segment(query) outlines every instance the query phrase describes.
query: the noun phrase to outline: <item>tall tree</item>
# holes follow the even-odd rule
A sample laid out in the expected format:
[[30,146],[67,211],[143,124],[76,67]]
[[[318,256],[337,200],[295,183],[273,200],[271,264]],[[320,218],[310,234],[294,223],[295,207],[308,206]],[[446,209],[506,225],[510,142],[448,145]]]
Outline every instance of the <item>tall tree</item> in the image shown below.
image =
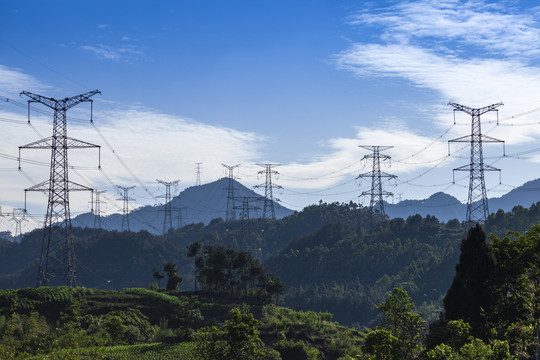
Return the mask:
[[491,304],[489,280],[493,275],[495,268],[495,259],[491,248],[486,239],[486,234],[479,224],[469,230],[467,237],[462,240],[460,259],[456,269],[456,273],[453,282],[444,299],[444,303],[445,315],[447,319],[452,320],[462,319],[471,325],[473,335],[485,339],[487,336],[486,320],[483,313],[488,310]]
[[200,251],[202,246],[200,242],[193,242],[187,246],[187,257],[193,257],[194,259],[194,286],[195,292],[197,289],[197,267],[195,263],[198,259],[196,258]]
[[164,266],[164,271],[167,273],[168,279],[166,287],[167,290],[177,290],[179,286],[182,282],[183,281],[183,277],[179,276],[178,273],[178,267],[172,262],[167,262]]

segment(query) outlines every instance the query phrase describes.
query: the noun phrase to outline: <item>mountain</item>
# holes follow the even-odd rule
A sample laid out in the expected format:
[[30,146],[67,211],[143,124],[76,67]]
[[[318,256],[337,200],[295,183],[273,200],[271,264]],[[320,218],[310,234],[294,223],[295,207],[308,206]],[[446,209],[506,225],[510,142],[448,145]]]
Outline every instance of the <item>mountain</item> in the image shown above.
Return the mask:
[[[454,197],[445,193],[438,192],[423,200],[405,200],[395,204],[385,203],[385,212],[391,218],[401,217],[405,219],[409,216],[417,214],[424,216],[429,215],[434,216],[442,221],[447,221],[452,219],[465,220],[467,205],[462,203]],[[540,200],[540,179],[535,179],[515,188],[503,196],[488,199],[488,206],[490,213],[494,213],[501,209],[506,212],[510,211],[516,206],[521,206],[528,208]]]
[[[223,178],[217,181],[198,186],[194,186],[187,188],[171,200],[173,227],[180,227],[187,224],[196,223],[208,224],[214,218],[225,218],[227,202],[229,178]],[[129,229],[134,232],[145,230],[155,234],[161,234],[163,230],[165,204],[161,204],[153,206],[147,206],[132,210],[129,214]],[[249,206],[249,218],[257,218],[261,216],[263,208],[264,197],[238,182],[233,180],[236,201],[235,203],[237,218],[240,218],[244,198],[248,198]],[[122,230],[122,214],[114,214],[100,218],[102,229],[111,230]],[[94,215],[90,213],[84,213],[72,219],[73,226],[94,228]],[[294,212],[274,202],[274,207],[276,218],[280,219]],[[125,220],[124,229],[127,229],[127,220]]]
[[434,216],[442,221],[447,221],[456,218],[461,221],[465,219],[466,211],[466,204],[462,204],[457,198],[442,192],[438,192],[423,200],[405,200],[395,204],[389,204],[385,203],[385,213],[391,218],[395,218],[400,217],[406,219],[410,216],[417,214],[421,215],[424,217],[428,215]]

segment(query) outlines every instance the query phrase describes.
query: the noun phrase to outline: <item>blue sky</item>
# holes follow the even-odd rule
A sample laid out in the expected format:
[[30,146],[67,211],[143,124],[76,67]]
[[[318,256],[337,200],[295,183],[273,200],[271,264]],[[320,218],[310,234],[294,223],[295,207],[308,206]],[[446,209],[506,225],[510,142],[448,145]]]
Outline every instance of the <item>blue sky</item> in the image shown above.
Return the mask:
[[[484,132],[506,141],[507,152],[515,157],[500,158],[501,148],[495,145],[486,146],[486,162],[503,169],[501,186],[496,173],[485,176],[490,196],[497,196],[538,176],[540,170],[537,145],[540,109],[540,24],[536,21],[540,10],[533,1],[336,1],[125,1],[81,3],[62,1],[2,2],[0,52],[0,96],[24,103],[18,92],[25,90],[60,99],[99,88],[103,95],[95,97],[94,118],[102,137],[87,123],[88,106],[71,109],[70,136],[102,145],[102,172],[96,171],[96,153],[73,152],[71,179],[99,189],[107,189],[110,197],[107,212],[119,211],[112,183],[124,186],[135,185],[136,206],[155,203],[163,191],[154,179],[181,180],[178,191],[195,183],[195,162],[203,162],[203,181],[213,181],[225,175],[221,164],[240,164],[239,180],[248,186],[261,183],[255,163],[269,162],[282,164],[278,183],[285,188],[278,196],[285,206],[295,209],[320,201],[355,201],[370,184],[354,182],[356,175],[370,171],[370,164],[359,160],[367,153],[357,145],[389,145],[393,163],[384,171],[398,175],[398,182],[387,188],[404,199],[425,197],[442,190],[466,202],[468,181],[460,173],[452,185],[452,169],[469,162],[467,149],[456,146],[448,158],[447,141],[470,132],[468,116],[457,114],[455,126],[449,100],[475,108],[504,101],[499,113],[501,125],[495,126],[496,114],[485,114]],[[24,206],[24,189],[47,178],[47,167],[23,164],[23,173],[16,171],[17,147],[50,135],[51,117],[38,112],[31,113],[33,128],[25,124],[26,110],[14,103],[0,102],[0,124],[2,128],[0,202],[4,211]],[[36,193],[29,198],[29,211],[38,220],[45,211],[46,198]],[[87,197],[75,196],[72,207],[74,213],[88,211]],[[23,156],[47,163],[48,152],[31,151]],[[5,219],[1,220],[0,227],[14,226]]]

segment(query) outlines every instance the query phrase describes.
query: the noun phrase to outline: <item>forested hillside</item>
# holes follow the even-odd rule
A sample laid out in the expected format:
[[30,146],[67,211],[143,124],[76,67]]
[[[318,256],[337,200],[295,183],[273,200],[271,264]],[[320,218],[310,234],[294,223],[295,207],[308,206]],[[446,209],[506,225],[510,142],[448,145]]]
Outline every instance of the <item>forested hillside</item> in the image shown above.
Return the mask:
[[[329,311],[341,322],[358,326],[373,324],[377,315],[372,307],[383,300],[386,293],[396,286],[406,289],[428,319],[433,319],[442,305],[442,298],[450,286],[458,259],[460,242],[466,230],[456,219],[443,224],[433,217],[414,216],[383,221],[372,219],[368,209],[353,204],[319,203],[277,221],[256,219],[245,221],[226,222],[218,218],[207,224],[192,224],[160,236],[143,231],[136,233],[74,228],[75,244],[79,285],[99,289],[122,289],[128,287],[146,287],[157,281],[152,275],[157,271],[162,271],[165,262],[173,262],[183,278],[182,289],[194,289],[196,271],[194,259],[187,256],[187,246],[197,241],[204,245],[215,245],[249,251],[254,258],[261,259],[269,270],[284,281],[287,291],[280,301],[285,305],[298,309]],[[24,236],[19,244],[0,239],[0,288],[16,288],[35,286],[42,235],[39,229]],[[540,223],[540,205],[536,204],[528,209],[516,207],[510,212],[498,212],[490,216],[485,226],[486,231],[501,236],[512,230],[523,232],[533,224]]]

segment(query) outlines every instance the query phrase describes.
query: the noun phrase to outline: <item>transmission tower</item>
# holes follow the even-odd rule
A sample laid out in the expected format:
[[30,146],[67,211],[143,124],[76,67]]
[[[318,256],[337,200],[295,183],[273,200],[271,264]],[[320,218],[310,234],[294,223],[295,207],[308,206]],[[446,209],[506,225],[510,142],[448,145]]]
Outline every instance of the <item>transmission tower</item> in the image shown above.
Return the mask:
[[222,164],[228,171],[228,191],[227,200],[226,217],[226,221],[236,220],[236,216],[234,208],[235,201],[234,186],[234,179],[235,181],[234,173],[234,169],[240,166],[239,164],[233,166],[229,166],[224,164]]
[[381,159],[384,161],[392,158],[388,155],[381,154],[381,151],[384,151],[394,147],[392,146],[366,146],[360,145],[360,147],[373,152],[372,153],[363,157],[362,160],[367,159],[372,159],[372,171],[359,175],[356,179],[371,178],[371,190],[362,192],[361,196],[370,195],[370,209],[372,213],[376,213],[384,216],[385,214],[383,197],[392,196],[393,193],[383,190],[382,185],[382,178],[394,179],[398,176],[382,172],[380,168]]
[[182,212],[182,210],[184,210],[188,208],[184,206],[179,206],[181,207],[175,207],[171,209],[176,212],[177,218],[177,228],[182,228],[184,225],[184,220]]
[[101,220],[101,215],[102,213],[101,208],[101,204],[104,201],[100,201],[100,195],[106,192],[106,190],[98,191],[99,190],[94,190],[95,200],[93,212],[94,214],[94,228],[97,228],[102,229]]
[[22,234],[22,227],[21,225],[23,221],[28,221],[25,217],[25,211],[26,210],[18,208],[20,209],[13,209],[12,216],[10,220],[10,221],[14,221],[16,224],[16,228],[14,237],[16,237]]
[[93,189],[68,180],[68,149],[95,148],[100,149],[100,146],[68,137],[67,132],[67,119],[66,114],[67,110],[83,102],[90,102],[91,108],[90,122],[92,119],[92,107],[93,101],[89,98],[100,93],[98,90],[59,100],[50,98],[24,91],[20,94],[29,97],[28,104],[28,122],[30,122],[30,103],[40,103],[54,110],[53,131],[53,136],[19,147],[19,162],[21,149],[51,149],[50,179],[24,190],[26,199],[26,191],[33,191],[48,192],[48,202],[47,211],[44,223],[44,232],[40,260],[37,286],[45,286],[53,282],[76,287],[77,282],[75,253],[72,239],[69,197],[69,191],[92,191]]
[[170,182],[166,182],[162,180],[156,179],[159,183],[165,185],[166,189],[165,195],[157,196],[160,198],[165,198],[165,204],[163,210],[165,214],[164,218],[163,231],[164,235],[169,229],[173,227],[172,220],[172,209],[171,198],[172,198],[170,189],[172,185],[176,185],[181,180],[175,180]]
[[275,170],[271,170],[274,167],[280,166],[280,164],[256,164],[266,169],[258,172],[258,175],[265,174],[265,184],[256,185],[254,188],[260,188],[264,186],[265,190],[264,203],[263,208],[262,219],[276,219],[275,214],[274,205],[274,201],[279,202],[280,200],[276,198],[273,198],[273,188],[282,189],[282,187],[272,183],[272,175],[276,175],[280,174]]
[[196,180],[195,184],[196,186],[200,186],[201,184],[201,167],[202,163],[198,162],[200,163],[196,163]]
[[130,190],[136,187],[134,186],[128,187],[124,187],[117,185],[118,188],[123,191],[123,195],[122,197],[117,199],[118,200],[123,200],[122,224],[121,230],[124,231],[125,227],[125,223],[127,226],[127,230],[130,231],[129,212],[129,201],[135,201],[135,199],[129,197],[129,190]]
[[250,210],[259,210],[260,208],[256,206],[250,205],[250,201],[257,201],[261,199],[259,197],[255,197],[243,196],[245,197],[241,197],[242,205],[240,206],[235,206],[234,209],[240,211],[240,219],[244,221],[250,219]]
[[503,155],[504,153],[504,141],[481,134],[481,123],[480,116],[485,113],[491,111],[496,111],[498,107],[503,105],[503,103],[494,104],[481,108],[472,108],[462,105],[450,102],[448,105],[454,106],[454,112],[461,111],[471,115],[472,119],[471,126],[471,134],[451,140],[449,142],[449,156],[450,154],[450,143],[460,142],[463,143],[470,143],[470,164],[453,169],[453,171],[468,171],[470,175],[469,180],[469,189],[467,207],[466,221],[469,227],[476,223],[484,223],[489,215],[488,204],[484,176],[484,171],[499,171],[499,175],[501,170],[490,165],[484,164],[482,143],[503,143]]

